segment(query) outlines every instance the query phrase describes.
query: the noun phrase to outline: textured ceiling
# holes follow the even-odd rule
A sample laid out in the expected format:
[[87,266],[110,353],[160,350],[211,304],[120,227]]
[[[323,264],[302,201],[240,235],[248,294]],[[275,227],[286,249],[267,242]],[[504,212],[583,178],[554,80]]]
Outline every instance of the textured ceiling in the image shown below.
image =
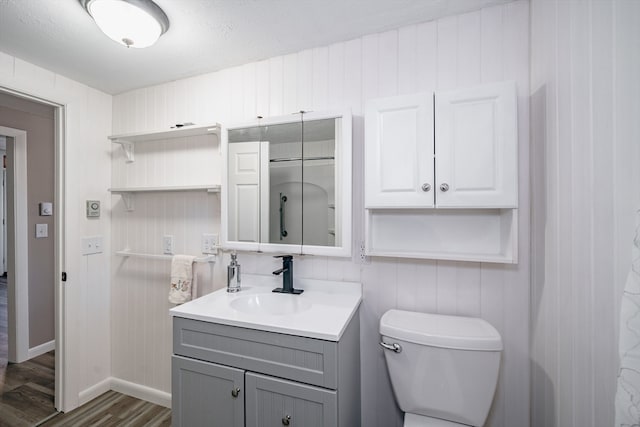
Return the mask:
[[492,4],[504,3],[511,0],[154,0],[169,17],[171,27],[154,46],[146,49],[128,49],[112,41],[102,34],[77,0],[0,0],[0,51],[7,53],[103,91],[112,94],[174,80],[331,43],[410,24],[477,9]]

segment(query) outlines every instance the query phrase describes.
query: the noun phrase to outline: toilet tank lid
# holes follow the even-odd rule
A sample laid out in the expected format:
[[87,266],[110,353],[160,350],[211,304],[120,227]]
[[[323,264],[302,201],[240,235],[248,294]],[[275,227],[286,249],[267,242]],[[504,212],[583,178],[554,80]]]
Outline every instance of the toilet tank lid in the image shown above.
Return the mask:
[[387,337],[419,344],[444,348],[479,351],[501,351],[503,347],[500,334],[493,326],[484,320],[479,318],[456,316],[422,313],[392,309],[386,312],[380,320],[380,334]]

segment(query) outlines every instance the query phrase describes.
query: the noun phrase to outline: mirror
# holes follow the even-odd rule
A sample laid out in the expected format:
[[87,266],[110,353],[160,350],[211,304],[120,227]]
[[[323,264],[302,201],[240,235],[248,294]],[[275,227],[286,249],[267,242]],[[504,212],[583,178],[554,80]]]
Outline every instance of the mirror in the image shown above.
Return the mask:
[[281,252],[350,256],[351,170],[351,119],[348,114],[332,115],[313,113],[303,113],[283,118],[274,118],[243,126],[229,128],[224,146],[226,159],[226,182],[223,188],[223,223],[226,215],[226,236],[223,243],[226,248]]

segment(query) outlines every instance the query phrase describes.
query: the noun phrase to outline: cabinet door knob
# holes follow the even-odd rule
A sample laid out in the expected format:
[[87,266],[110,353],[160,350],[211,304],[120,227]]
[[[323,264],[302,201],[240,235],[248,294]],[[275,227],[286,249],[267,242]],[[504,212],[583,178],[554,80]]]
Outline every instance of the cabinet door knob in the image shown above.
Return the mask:
[[432,186],[428,183],[423,183],[425,184],[422,184],[421,188],[423,192],[427,192],[430,191],[431,187]]
[[286,416],[282,418],[282,424],[285,426],[289,426],[290,424],[291,417],[290,415],[286,415]]
[[239,389],[241,388],[236,388],[231,391],[231,393],[232,397],[237,398],[241,390]]
[[444,183],[440,185],[440,190],[443,192],[445,192],[449,190],[449,185],[446,183]]

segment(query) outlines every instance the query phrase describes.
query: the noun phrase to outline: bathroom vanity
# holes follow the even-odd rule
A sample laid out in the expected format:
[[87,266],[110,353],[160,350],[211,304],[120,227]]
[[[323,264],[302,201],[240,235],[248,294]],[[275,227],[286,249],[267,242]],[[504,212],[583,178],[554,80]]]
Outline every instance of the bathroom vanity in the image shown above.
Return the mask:
[[361,285],[357,283],[296,279],[296,286],[306,291],[300,295],[272,294],[272,289],[281,285],[279,279],[271,276],[243,275],[243,291],[229,294],[223,289],[172,309],[173,323],[172,390],[172,422],[174,426],[222,425],[227,426],[360,426],[360,395],[359,306],[362,296]]

